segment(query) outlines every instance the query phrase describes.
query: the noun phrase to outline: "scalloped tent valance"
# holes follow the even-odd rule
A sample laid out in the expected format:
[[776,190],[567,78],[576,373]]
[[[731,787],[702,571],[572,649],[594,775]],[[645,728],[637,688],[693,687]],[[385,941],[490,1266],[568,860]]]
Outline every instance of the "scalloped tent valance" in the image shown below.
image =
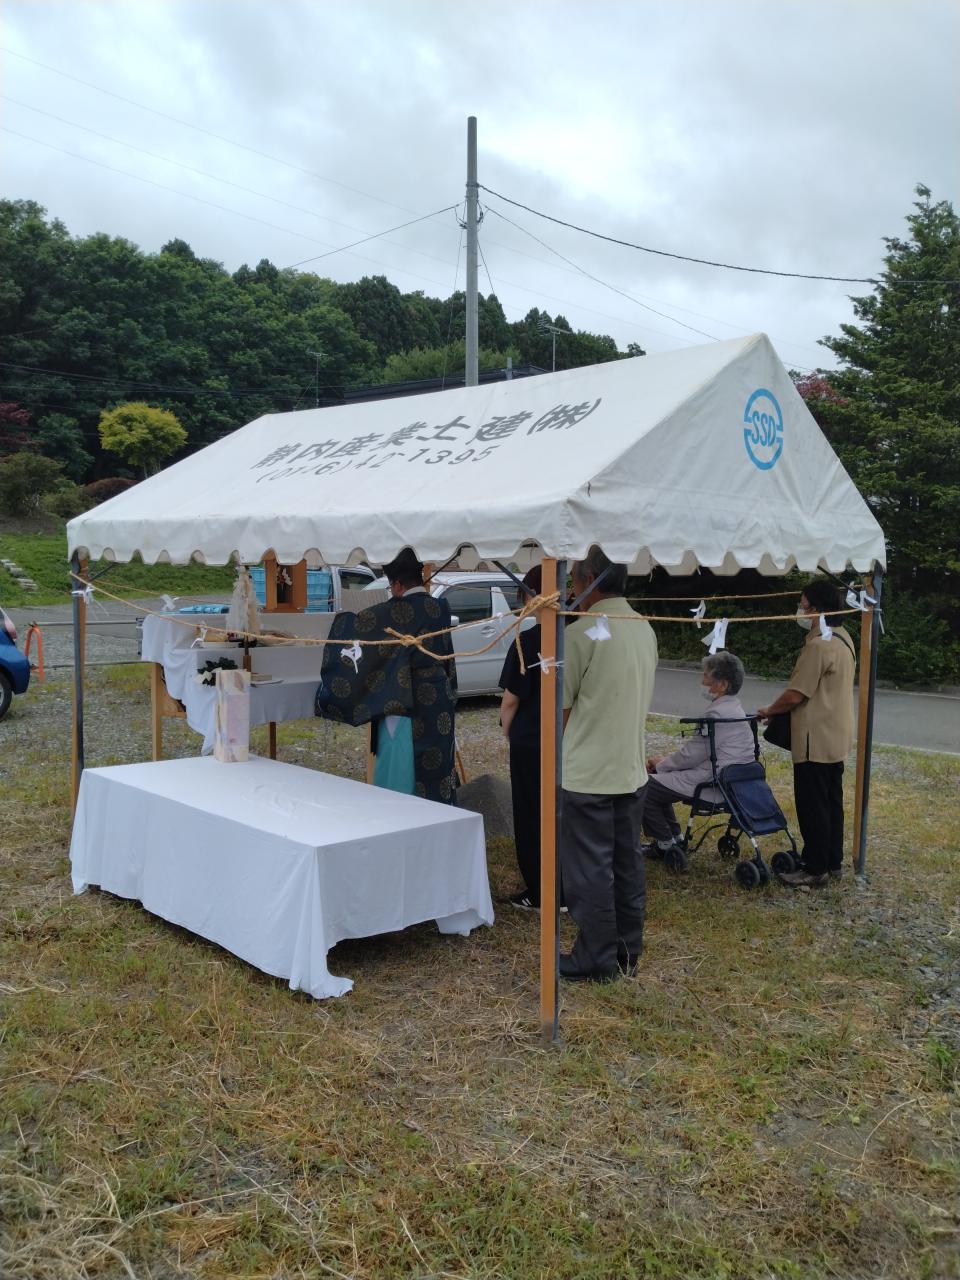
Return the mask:
[[701,567],[729,573],[748,566],[775,574],[793,568],[867,571],[886,562],[882,531],[806,407],[765,335],[491,385],[341,407],[266,415],[68,523],[70,554],[127,561],[138,552],[146,562],[257,562],[270,550],[285,564],[301,560],[383,563],[409,545],[425,560],[445,561],[465,546],[482,558],[527,562],[541,555],[577,560],[596,542],[611,559],[642,572],[657,564],[679,574]]

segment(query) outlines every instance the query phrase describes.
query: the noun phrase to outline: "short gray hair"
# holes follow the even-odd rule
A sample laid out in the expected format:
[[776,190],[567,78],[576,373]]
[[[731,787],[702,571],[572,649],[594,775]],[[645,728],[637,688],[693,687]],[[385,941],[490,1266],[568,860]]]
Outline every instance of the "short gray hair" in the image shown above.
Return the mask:
[[706,656],[702,661],[704,672],[715,681],[723,681],[727,683],[727,691],[729,695],[735,695],[739,693],[743,685],[745,674],[742,662],[736,655],[727,651],[721,650],[714,654]]
[[607,573],[598,589],[602,594],[618,596],[626,593],[628,571],[627,566],[611,562],[598,546],[594,545],[589,550],[585,558],[573,565],[573,574],[581,582],[588,577],[596,579],[602,574]]

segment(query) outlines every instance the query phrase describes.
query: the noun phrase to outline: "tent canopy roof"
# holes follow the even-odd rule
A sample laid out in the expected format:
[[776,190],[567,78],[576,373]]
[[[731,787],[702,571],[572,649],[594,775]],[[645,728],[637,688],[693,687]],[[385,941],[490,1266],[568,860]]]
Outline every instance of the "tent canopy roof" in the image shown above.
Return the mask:
[[425,560],[445,561],[466,546],[482,558],[531,562],[543,555],[577,560],[596,542],[611,559],[646,573],[655,563],[680,574],[700,566],[727,573],[750,566],[772,574],[793,568],[867,571],[884,561],[883,533],[800,397],[765,334],[503,383],[358,405],[266,415],[68,523],[70,554],[127,561],[139,552],[145,562],[257,562],[270,550],[281,561],[384,562],[409,545]]

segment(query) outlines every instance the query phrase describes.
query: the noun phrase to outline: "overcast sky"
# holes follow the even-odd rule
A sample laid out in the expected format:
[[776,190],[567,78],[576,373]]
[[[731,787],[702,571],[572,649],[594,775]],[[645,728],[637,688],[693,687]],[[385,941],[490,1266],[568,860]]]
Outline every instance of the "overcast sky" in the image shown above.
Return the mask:
[[[615,237],[682,254],[780,270],[862,277],[880,270],[884,236],[901,234],[918,181],[957,204],[960,162],[957,54],[960,49],[960,0],[633,0],[521,0],[464,4],[444,0],[8,0],[3,6],[0,162],[5,196],[37,200],[78,235],[106,230],[153,252],[175,236],[232,269],[265,258],[285,267],[464,200],[466,116],[478,116],[480,183],[524,204]],[[693,265],[609,245],[534,217],[483,193],[481,292],[495,291],[512,321],[536,305],[581,327],[656,351],[766,330],[790,368],[833,364],[816,340],[853,317],[848,298],[870,286],[785,280]],[[457,215],[449,212],[379,240],[317,260],[309,268],[342,281],[382,272],[400,288],[445,297],[465,283]]]

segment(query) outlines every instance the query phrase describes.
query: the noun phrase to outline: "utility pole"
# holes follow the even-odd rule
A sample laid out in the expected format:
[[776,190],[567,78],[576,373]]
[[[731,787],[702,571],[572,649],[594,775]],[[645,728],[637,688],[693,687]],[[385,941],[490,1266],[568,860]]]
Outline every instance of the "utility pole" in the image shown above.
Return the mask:
[[306,352],[316,357],[315,376],[315,408],[319,408],[319,379],[320,361],[323,354],[321,351],[311,351]]
[[544,333],[550,332],[552,337],[552,372],[556,372],[556,334],[562,331],[556,326],[541,320],[539,329]]
[[467,173],[466,196],[467,234],[465,342],[465,385],[469,387],[478,385],[478,193],[477,170],[477,119],[472,116],[468,118],[467,141]]

